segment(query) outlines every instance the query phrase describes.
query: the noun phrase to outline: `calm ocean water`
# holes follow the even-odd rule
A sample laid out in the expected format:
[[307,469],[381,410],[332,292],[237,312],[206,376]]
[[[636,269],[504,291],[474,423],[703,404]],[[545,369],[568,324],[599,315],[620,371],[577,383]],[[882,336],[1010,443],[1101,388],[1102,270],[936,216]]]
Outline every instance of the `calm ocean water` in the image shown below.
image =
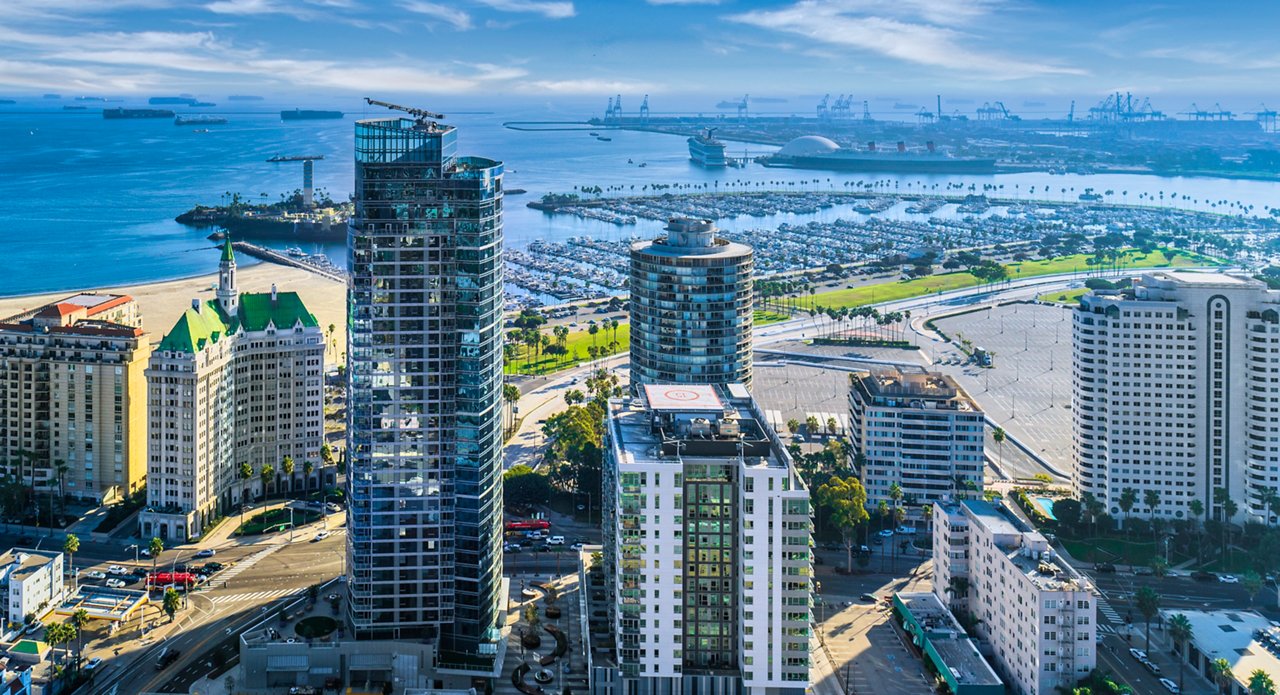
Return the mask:
[[[272,199],[301,186],[301,164],[265,162],[273,154],[321,154],[326,160],[316,163],[316,185],[345,200],[353,187],[352,136],[354,118],[385,115],[386,111],[336,103],[348,113],[343,120],[281,122],[277,113],[282,106],[258,102],[198,111],[226,116],[230,122],[196,134],[194,126],[175,127],[169,119],[104,120],[91,103],[88,111],[62,111],[67,100],[0,105],[0,240],[10,272],[0,275],[0,296],[152,281],[212,272],[217,257],[204,231],[177,224],[172,218],[196,203],[218,204],[227,192]],[[448,120],[459,128],[459,152],[501,159],[507,165],[507,188],[527,188],[527,195],[508,196],[505,221],[506,242],[520,247],[535,239],[560,239],[578,235],[614,238],[657,233],[657,222],[621,227],[597,221],[550,217],[523,205],[547,192],[568,192],[575,186],[621,186],[638,191],[647,183],[707,183],[731,181],[809,181],[808,187],[820,189],[870,177],[760,168],[706,171],[689,163],[684,138],[614,130],[611,142],[602,142],[581,131],[521,132],[502,127],[503,121],[527,119],[568,120],[585,116],[587,111],[543,111],[461,115]],[[1062,176],[1015,174],[1011,175],[944,177],[903,176],[899,182],[947,183],[1004,184],[1004,191],[1050,188],[1056,201],[1061,187],[1127,190],[1135,203],[1139,192],[1187,195],[1204,200],[1240,201],[1261,211],[1264,205],[1280,204],[1280,184],[1214,179],[1176,179],[1126,175]],[[738,229],[849,215],[848,210],[834,209],[811,215],[721,221],[723,227]],[[309,244],[305,250],[325,253],[341,265],[345,260],[342,245]],[[762,153],[772,148],[731,144],[731,155]]]

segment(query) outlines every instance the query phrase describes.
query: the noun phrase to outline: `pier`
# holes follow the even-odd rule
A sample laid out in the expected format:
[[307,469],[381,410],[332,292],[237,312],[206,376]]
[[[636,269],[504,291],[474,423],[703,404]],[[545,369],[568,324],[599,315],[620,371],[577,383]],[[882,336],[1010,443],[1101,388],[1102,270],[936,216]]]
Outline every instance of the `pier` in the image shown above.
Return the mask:
[[348,282],[348,276],[345,271],[332,265],[326,266],[311,261],[307,258],[296,258],[246,241],[233,241],[232,245],[235,250],[249,256],[265,261],[282,265],[303,269],[344,284]]

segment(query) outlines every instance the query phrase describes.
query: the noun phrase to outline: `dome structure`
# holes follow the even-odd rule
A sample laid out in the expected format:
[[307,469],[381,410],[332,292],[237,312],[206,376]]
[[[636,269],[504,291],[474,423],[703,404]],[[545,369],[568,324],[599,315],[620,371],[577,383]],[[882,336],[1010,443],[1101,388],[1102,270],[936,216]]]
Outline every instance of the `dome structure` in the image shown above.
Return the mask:
[[830,139],[822,136],[811,135],[796,138],[781,148],[776,154],[785,157],[801,157],[833,153],[840,149],[839,145]]

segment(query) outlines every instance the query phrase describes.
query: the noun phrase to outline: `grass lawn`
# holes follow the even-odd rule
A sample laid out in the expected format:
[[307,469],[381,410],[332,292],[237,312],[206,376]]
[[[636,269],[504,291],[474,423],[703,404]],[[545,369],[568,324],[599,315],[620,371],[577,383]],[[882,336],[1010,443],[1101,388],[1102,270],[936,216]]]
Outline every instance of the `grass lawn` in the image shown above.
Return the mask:
[[295,527],[321,519],[321,513],[314,510],[292,509],[292,521],[289,508],[278,508],[264,513],[255,514],[236,530],[235,535],[253,535],[270,532],[287,530],[291,522]]
[[[967,272],[952,272],[915,279],[888,282],[815,294],[808,299],[814,304],[834,308],[852,307],[911,298],[939,292],[978,286],[982,281]],[[1095,268],[1086,262],[1091,256],[1086,253],[1044,260],[1018,262],[1007,265],[1009,279],[1013,280],[1079,271],[1088,272]],[[1211,258],[1179,250],[1171,263],[1158,250],[1145,255],[1135,249],[1124,253],[1120,266],[1124,268],[1157,268],[1217,264]]]
[[1099,538],[1072,540],[1063,538],[1061,541],[1071,555],[1078,560],[1089,562],[1107,562],[1132,565],[1149,565],[1157,553],[1155,543],[1138,541],[1128,542],[1119,538]]
[[1077,288],[1051,292],[1042,294],[1037,296],[1037,300],[1042,302],[1055,303],[1070,306],[1074,306],[1078,303],[1081,296],[1090,291],[1088,288]]
[[[607,349],[610,342],[614,340],[615,333],[601,328],[594,337],[585,329],[569,332],[566,343],[567,355],[542,355],[540,359],[535,351],[532,355],[532,359],[528,360],[527,348],[521,346],[514,359],[508,360],[504,367],[504,374],[546,374],[570,368],[590,359],[588,349],[593,345]],[[617,350],[611,354],[624,353],[629,350],[629,324],[623,321],[616,330]],[[543,333],[551,334],[549,329],[544,329]]]
[[785,321],[792,317],[784,313],[766,310],[755,310],[753,320],[755,326],[761,326]]

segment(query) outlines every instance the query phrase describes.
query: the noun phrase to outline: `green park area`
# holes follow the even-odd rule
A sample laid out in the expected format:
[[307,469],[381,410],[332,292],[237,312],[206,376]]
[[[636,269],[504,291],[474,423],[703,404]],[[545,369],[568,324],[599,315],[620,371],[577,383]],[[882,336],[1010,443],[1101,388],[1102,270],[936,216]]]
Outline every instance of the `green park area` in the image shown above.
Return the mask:
[[770,310],[757,310],[754,311],[753,322],[755,326],[762,326],[777,323],[788,320],[791,317],[784,313]]
[[531,347],[523,343],[508,342],[514,347],[507,354],[504,369],[505,374],[530,374],[539,375],[557,372],[593,359],[628,352],[630,343],[629,323],[619,322],[617,329],[606,329],[602,323],[593,336],[588,329],[571,329],[559,347],[550,329],[543,328],[542,332],[551,338],[551,344],[540,349]]
[[1045,293],[1038,295],[1037,300],[1043,302],[1061,304],[1069,306],[1073,306],[1079,303],[1079,299],[1085,294],[1090,291],[1089,288],[1078,288],[1074,289],[1067,289]]
[[303,509],[278,508],[256,514],[251,517],[236,530],[235,535],[242,536],[289,530],[290,525],[297,527],[320,519],[322,515],[318,511]]
[[[980,278],[967,270],[933,275],[912,279],[866,285],[810,295],[807,302],[817,306],[839,309],[900,300],[991,283],[991,278]],[[1115,259],[1104,264],[1106,270],[1125,269],[1170,268],[1216,264],[1213,260],[1198,254],[1179,250],[1171,250],[1171,260],[1160,249],[1145,253],[1135,249],[1128,249],[1118,253]],[[1075,254],[1042,260],[1017,262],[1003,265],[1005,281],[1076,272],[1092,273],[1099,267],[1090,261],[1095,257],[1088,254]]]

